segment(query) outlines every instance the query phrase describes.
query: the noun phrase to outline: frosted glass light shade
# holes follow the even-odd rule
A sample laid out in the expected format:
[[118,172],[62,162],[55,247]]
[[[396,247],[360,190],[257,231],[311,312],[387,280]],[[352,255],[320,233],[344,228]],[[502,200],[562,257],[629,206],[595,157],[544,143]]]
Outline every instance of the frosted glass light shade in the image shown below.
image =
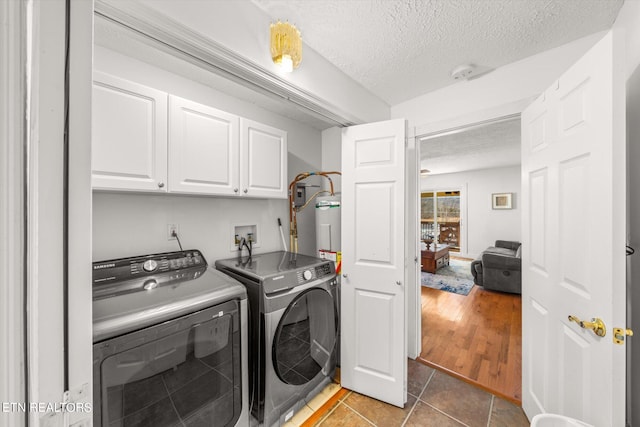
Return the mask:
[[302,59],[302,42],[299,30],[293,25],[287,22],[278,21],[277,23],[272,23],[270,27],[270,49],[273,62],[280,67],[284,71],[289,72],[298,67]]

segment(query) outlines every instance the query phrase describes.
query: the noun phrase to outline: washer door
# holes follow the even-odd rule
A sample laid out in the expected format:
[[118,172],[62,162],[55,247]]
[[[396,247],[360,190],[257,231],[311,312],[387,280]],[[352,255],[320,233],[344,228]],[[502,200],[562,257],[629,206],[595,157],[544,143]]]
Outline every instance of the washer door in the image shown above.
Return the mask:
[[337,336],[337,313],[334,303],[334,298],[325,289],[313,288],[302,293],[292,301],[285,311],[279,323],[275,334],[272,352],[274,368],[279,378],[285,383],[295,385],[303,385],[310,381],[321,371],[326,375],[331,369],[331,365],[335,360],[334,353]]

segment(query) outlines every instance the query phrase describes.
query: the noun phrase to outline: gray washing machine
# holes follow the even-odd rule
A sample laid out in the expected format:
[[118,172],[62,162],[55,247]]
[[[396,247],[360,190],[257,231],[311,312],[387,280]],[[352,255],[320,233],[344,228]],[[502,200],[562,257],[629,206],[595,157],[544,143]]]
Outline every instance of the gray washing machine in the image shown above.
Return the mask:
[[337,286],[334,262],[308,256],[280,251],[245,257],[239,257],[215,261],[216,268],[246,285],[249,303],[249,364],[250,406],[254,423],[266,426],[282,425],[333,379],[336,365],[336,351],[339,322],[336,296]]
[[93,370],[94,426],[206,426],[245,427],[249,424],[247,358],[247,300],[245,287],[228,276],[208,266],[204,257],[198,250],[188,250],[93,262]]

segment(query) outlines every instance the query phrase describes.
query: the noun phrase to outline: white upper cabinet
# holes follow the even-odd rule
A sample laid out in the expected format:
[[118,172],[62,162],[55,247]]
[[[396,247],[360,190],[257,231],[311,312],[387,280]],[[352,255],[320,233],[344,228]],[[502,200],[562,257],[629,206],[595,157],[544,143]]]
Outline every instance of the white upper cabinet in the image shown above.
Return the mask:
[[247,119],[240,119],[241,133],[240,158],[241,172],[241,190],[243,194],[250,197],[283,198],[288,198],[287,177],[287,132]]
[[95,71],[93,89],[92,136],[92,185],[94,189],[135,191],[167,192],[167,93]]
[[201,194],[230,195],[240,194],[238,167],[239,167],[239,117],[180,97],[170,95],[169,144],[169,192]]
[[219,110],[215,108],[99,72],[94,72],[92,140],[92,184],[94,189],[121,191],[156,192],[265,198],[287,198],[287,132]]

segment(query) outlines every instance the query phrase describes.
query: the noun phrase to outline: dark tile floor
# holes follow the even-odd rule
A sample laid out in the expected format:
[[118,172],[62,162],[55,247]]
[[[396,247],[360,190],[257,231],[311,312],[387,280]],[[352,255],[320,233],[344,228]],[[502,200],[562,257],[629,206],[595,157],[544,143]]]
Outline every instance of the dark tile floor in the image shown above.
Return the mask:
[[510,427],[529,426],[529,423],[521,408],[480,389],[413,360],[408,361],[408,400],[404,408],[399,408],[356,393],[350,392],[337,402],[331,410],[315,425],[324,427],[343,426],[347,427],[372,426],[384,427],[411,426],[427,427],[431,426],[446,427],[458,427],[462,426],[475,427]]

